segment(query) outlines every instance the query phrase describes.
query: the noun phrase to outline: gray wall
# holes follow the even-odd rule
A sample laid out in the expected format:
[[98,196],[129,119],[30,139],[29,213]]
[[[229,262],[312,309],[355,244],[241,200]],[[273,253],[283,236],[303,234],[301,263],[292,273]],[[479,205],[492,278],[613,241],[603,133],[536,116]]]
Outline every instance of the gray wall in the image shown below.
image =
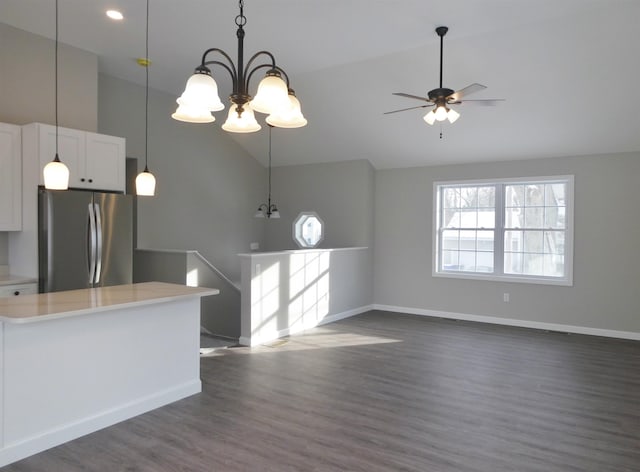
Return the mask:
[[[149,100],[149,169],[156,176],[157,185],[155,197],[138,197],[138,248],[197,250],[228,277],[236,281],[240,281],[240,262],[236,254],[247,252],[252,241],[264,244],[264,222],[253,218],[254,210],[266,192],[267,174],[264,168],[221,130],[219,121],[212,124],[189,124],[176,121],[170,117],[176,106],[174,97],[151,89]],[[144,88],[123,80],[99,75],[99,129],[101,133],[123,136],[127,139],[127,156],[139,158],[139,167],[144,168]]]
[[[346,162],[292,166],[274,168],[272,172],[272,201],[277,204],[281,214],[281,219],[266,221],[266,247],[261,249],[270,251],[299,248],[292,239],[292,227],[293,221],[301,211],[316,211],[325,224],[325,232],[324,239],[319,247],[324,248],[347,247],[371,247],[373,239],[375,171],[369,162],[364,160]],[[266,193],[259,201],[266,201]]]
[[[55,89],[54,85],[55,45],[54,41],[0,23],[0,121],[21,125],[33,122],[55,123]],[[98,62],[97,55],[60,43],[58,60],[59,92],[58,100],[59,122],[60,126],[96,132],[97,129],[98,78]]]
[[[376,172],[374,284],[375,304],[468,314],[491,316],[603,329],[640,332],[637,297],[640,274],[640,253],[637,249],[640,238],[640,193],[637,189],[637,181],[640,174],[640,153],[603,156],[561,158],[553,159],[386,170]],[[444,180],[554,175],[575,174],[575,193],[574,286],[569,287],[432,278],[432,241],[433,181]],[[510,293],[510,303],[503,303],[504,292]]]
[[[34,122],[55,123],[55,113],[54,60],[55,44],[52,40],[0,23],[0,122],[12,123],[20,125]],[[92,131],[97,131],[98,73],[97,55],[60,43],[59,48],[59,101],[58,106],[60,126]],[[0,233],[0,266],[8,263],[8,239],[6,233]]]

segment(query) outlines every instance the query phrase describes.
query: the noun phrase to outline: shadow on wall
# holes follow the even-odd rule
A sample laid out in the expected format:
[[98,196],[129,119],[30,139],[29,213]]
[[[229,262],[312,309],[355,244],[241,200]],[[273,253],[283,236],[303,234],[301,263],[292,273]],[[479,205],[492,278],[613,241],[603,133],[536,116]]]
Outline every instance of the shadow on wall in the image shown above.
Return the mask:
[[275,253],[245,255],[251,263],[243,264],[242,279],[242,312],[241,343],[254,345],[312,328],[321,324],[356,314],[369,309],[371,304],[371,256],[368,248],[349,248],[337,250],[286,251]]

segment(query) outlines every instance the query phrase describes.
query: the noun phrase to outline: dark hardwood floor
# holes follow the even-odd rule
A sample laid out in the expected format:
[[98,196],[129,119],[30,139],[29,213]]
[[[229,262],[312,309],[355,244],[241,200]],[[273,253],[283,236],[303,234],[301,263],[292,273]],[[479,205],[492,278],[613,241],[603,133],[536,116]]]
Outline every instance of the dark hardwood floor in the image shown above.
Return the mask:
[[203,393],[191,397],[8,466],[2,472],[149,471],[340,471],[501,472],[640,471],[640,342],[557,333],[372,311],[261,348],[231,348],[202,358]]

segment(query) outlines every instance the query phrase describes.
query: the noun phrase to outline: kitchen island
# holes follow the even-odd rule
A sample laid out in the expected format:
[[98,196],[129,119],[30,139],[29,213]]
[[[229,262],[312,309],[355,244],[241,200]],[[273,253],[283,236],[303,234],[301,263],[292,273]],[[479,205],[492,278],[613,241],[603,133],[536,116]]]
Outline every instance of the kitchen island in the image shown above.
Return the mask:
[[201,391],[199,366],[200,297],[218,294],[218,290],[154,282],[32,295],[0,299],[0,467],[65,442]]

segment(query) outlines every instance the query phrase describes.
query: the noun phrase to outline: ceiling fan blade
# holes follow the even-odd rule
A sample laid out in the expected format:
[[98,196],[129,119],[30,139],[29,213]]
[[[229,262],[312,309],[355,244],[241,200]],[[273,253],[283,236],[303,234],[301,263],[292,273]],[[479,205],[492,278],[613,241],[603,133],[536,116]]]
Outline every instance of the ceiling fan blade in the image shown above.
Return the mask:
[[418,96],[405,93],[392,93],[392,95],[401,96],[407,98],[415,99],[423,101],[430,102],[431,104],[431,100],[429,98],[425,97]]
[[502,102],[507,101],[504,99],[480,99],[472,100],[474,99],[470,100],[461,100],[454,102],[449,102],[449,104],[456,104],[467,103],[475,105],[488,106],[495,106]]
[[423,105],[406,108],[392,111],[386,112],[382,114],[392,114],[394,113],[406,111],[421,108],[427,108],[433,106],[433,104],[428,104],[430,105]]
[[447,100],[451,100],[458,101],[464,96],[486,89],[488,87],[477,83],[475,83],[455,92],[447,97],[446,96]]

